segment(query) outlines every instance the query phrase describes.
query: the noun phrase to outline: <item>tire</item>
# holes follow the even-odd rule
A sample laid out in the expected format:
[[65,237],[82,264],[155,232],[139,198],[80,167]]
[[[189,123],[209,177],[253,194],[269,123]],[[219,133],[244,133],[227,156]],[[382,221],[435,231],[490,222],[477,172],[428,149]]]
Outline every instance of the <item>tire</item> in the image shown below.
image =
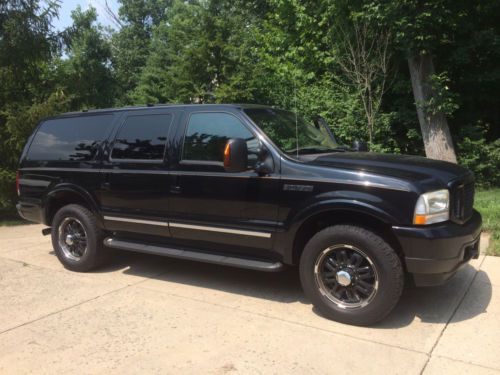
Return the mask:
[[306,245],[300,259],[300,278],[305,295],[310,299],[317,311],[329,319],[348,324],[365,326],[373,324],[383,319],[389,314],[399,301],[404,285],[404,274],[401,262],[397,254],[381,237],[369,230],[360,227],[349,225],[336,225],[322,230],[314,235]]
[[[51,234],[53,247],[58,258],[64,267],[72,271],[83,272],[90,271],[104,264],[108,257],[108,250],[103,246],[104,233],[98,224],[94,214],[84,207],[76,204],[71,204],[61,208],[55,215],[52,224]],[[72,239],[68,239],[68,232],[71,238]]]

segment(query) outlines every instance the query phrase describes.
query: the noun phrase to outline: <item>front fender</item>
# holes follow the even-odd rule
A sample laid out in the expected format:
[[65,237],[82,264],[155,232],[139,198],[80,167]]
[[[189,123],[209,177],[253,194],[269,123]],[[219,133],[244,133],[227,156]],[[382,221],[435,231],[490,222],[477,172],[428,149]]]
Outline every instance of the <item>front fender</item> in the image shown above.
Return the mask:
[[276,251],[283,254],[283,260],[287,263],[293,263],[293,249],[295,238],[303,224],[316,216],[331,212],[332,216],[337,212],[351,212],[369,217],[386,224],[391,225],[400,222],[401,218],[395,216],[396,207],[376,196],[365,193],[355,192],[344,192],[341,194],[328,194],[328,196],[316,197],[312,202],[308,200],[295,210],[290,212],[281,232],[277,232],[276,245]]
[[331,199],[324,201],[320,201],[300,211],[290,218],[290,230],[298,229],[306,220],[313,216],[327,211],[344,210],[351,211],[371,216],[386,223],[396,223],[397,219],[390,213],[374,205],[367,202],[345,199]]

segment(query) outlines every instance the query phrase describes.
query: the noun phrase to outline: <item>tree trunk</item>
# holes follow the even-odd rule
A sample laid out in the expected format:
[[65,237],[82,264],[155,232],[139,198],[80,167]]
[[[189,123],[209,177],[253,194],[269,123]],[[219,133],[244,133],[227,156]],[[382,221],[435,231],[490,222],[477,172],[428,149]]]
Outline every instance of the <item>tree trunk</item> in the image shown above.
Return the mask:
[[442,113],[431,114],[426,112],[425,108],[422,104],[428,102],[434,94],[431,86],[429,82],[430,77],[435,71],[432,56],[428,54],[421,54],[409,58],[408,61],[414,96],[426,154],[428,158],[443,160],[456,163],[457,161],[451,136],[445,115]]

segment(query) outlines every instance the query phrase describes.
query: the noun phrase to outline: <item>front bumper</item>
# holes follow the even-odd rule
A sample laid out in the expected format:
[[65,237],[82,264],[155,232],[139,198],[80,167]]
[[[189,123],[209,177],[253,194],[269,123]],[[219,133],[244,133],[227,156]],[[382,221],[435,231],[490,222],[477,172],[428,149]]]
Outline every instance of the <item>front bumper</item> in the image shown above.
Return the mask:
[[471,259],[479,257],[479,245],[482,221],[480,213],[474,210],[472,217],[463,225],[450,222],[424,227],[402,227],[394,226],[393,230],[401,245],[404,254],[407,271],[413,275],[416,286],[429,286],[443,284]]

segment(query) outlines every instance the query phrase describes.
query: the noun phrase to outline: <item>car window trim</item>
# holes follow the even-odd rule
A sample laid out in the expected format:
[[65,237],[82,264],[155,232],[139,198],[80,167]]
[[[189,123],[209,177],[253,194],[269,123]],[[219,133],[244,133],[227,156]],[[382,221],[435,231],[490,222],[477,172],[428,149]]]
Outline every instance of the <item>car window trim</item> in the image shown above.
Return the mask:
[[205,160],[190,160],[186,159],[179,161],[180,166],[181,165],[199,165],[214,166],[218,166],[222,167],[224,166],[224,162]]

